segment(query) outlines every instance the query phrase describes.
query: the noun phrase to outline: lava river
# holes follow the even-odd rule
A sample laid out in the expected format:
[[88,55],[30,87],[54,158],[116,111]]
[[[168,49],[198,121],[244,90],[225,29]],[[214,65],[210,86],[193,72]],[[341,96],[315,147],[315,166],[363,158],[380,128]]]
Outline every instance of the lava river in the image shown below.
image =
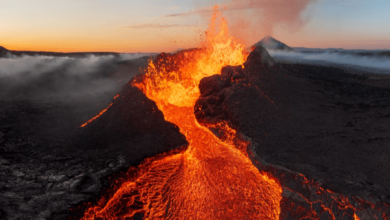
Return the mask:
[[239,145],[245,145],[244,140],[233,143],[234,129],[223,142],[206,127],[198,123],[194,114],[194,105],[200,94],[198,86],[202,78],[220,73],[222,67],[228,65],[241,65],[245,62],[247,55],[244,51],[244,46],[228,35],[226,22],[216,8],[210,23],[205,42],[201,45],[201,49],[185,51],[174,55],[167,55],[160,61],[150,61],[149,67],[141,80],[133,81],[133,85],[141,89],[149,99],[155,101],[158,107],[163,113],[166,120],[177,125],[185,136],[189,144],[186,150],[180,153],[154,159],[146,166],[140,166],[139,175],[133,180],[124,183],[105,204],[89,208],[84,215],[84,219],[118,219],[131,218],[137,213],[144,213],[144,219],[279,219],[282,188],[273,178],[257,169],[248,157],[245,150],[240,150]]

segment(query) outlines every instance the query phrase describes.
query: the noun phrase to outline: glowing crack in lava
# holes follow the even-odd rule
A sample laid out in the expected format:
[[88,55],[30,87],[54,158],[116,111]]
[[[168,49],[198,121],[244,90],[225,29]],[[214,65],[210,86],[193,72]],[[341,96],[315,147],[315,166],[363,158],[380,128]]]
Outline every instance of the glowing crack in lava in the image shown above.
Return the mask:
[[166,55],[164,59],[170,65],[165,65],[163,60],[159,63],[150,62],[142,81],[132,83],[142,90],[148,98],[156,102],[157,106],[163,113],[166,120],[177,125],[190,144],[184,152],[156,159],[152,159],[144,166],[139,167],[139,173],[135,179],[124,183],[109,200],[87,210],[84,215],[84,219],[119,219],[130,218],[140,212],[144,213],[144,219],[279,219],[282,188],[272,177],[262,173],[255,167],[247,156],[246,150],[240,150],[237,145],[245,145],[244,141],[235,145],[231,142],[235,133],[232,129],[226,141],[219,140],[208,128],[198,124],[194,114],[194,105],[200,94],[198,86],[202,78],[220,73],[222,67],[228,65],[242,65],[246,59],[247,55],[244,51],[244,46],[228,35],[228,29],[226,21],[222,17],[216,5],[209,27],[205,41],[200,49],[184,51],[177,55]]
[[101,116],[102,115],[114,104],[112,103],[104,109],[95,116],[94,117],[90,119],[86,122],[79,127],[84,127]]
[[[81,128],[84,127],[90,123],[98,118],[106,112],[113,104],[114,103],[110,103],[107,107],[98,113],[97,115],[90,119],[86,122],[84,123],[80,126]],[[112,98],[114,99],[114,100],[119,97],[119,94],[118,94]]]

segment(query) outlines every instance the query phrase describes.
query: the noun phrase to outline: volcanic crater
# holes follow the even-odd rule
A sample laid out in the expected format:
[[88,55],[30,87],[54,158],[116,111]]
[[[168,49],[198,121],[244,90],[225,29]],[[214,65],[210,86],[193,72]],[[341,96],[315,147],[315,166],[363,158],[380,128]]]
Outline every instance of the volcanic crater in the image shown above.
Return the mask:
[[[386,175],[375,176],[375,183],[371,183],[367,178],[372,175],[371,170],[377,167],[376,160],[357,166],[362,156],[351,157],[354,153],[343,149],[348,147],[348,142],[338,143],[350,132],[348,139],[352,140],[357,136],[352,132],[358,132],[361,139],[361,132],[347,121],[367,111],[361,103],[358,107],[366,110],[354,109],[354,114],[348,111],[341,115],[334,114],[335,110],[339,114],[349,109],[344,107],[340,109],[342,98],[347,99],[357,91],[364,91],[367,98],[378,92],[390,91],[385,88],[371,86],[369,78],[365,75],[354,75],[337,68],[300,65],[278,64],[272,59],[264,48],[258,47],[253,49],[243,66],[224,66],[220,74],[203,78],[199,85],[200,96],[194,107],[194,114],[198,122],[207,127],[216,136],[226,142],[230,135],[230,141],[249,158],[253,165],[262,173],[270,176],[281,187],[280,214],[257,217],[263,219],[388,219],[389,214],[388,199],[389,192],[386,186]],[[133,195],[134,191],[130,190],[122,193],[111,193],[111,201],[115,200],[114,204],[94,208],[92,213],[111,210],[99,217],[120,218],[127,216],[145,217],[145,207],[141,199],[142,190]],[[144,81],[144,75],[139,75],[130,82],[108,110],[105,117],[99,118],[90,127],[107,125],[109,121],[114,121],[116,126],[119,121],[127,121],[128,116],[121,113],[127,108],[123,106],[119,107],[121,103],[135,103],[127,99],[143,92],[132,86]],[[160,146],[169,145],[164,150],[154,152],[164,152],[177,148],[182,150],[172,151],[173,155],[181,154],[188,150],[188,144],[175,125],[170,130],[173,135],[166,139],[160,140]],[[171,166],[183,166],[181,162],[172,163],[170,159],[164,166],[153,166],[149,160],[144,166],[151,172],[170,173],[168,180],[164,177],[158,181],[168,181],[179,178]],[[216,215],[212,211],[196,216],[200,219],[212,218],[253,219],[260,211],[255,209],[251,211],[245,210],[245,215],[235,215],[229,212],[229,217]],[[182,60],[184,51],[176,55],[162,54],[156,58],[156,69],[174,64],[178,59]],[[213,200],[212,192],[208,192],[196,200],[200,203],[204,199],[208,200],[207,209],[215,211],[217,202]],[[178,217],[178,212],[169,213],[169,207],[164,206],[163,216],[168,219]],[[149,101],[151,116],[156,110],[157,117],[163,117],[154,103]],[[95,131],[89,133],[96,135],[92,140],[100,142],[99,138],[108,139]],[[143,117],[143,127],[147,127],[147,131],[153,130],[148,123],[147,117]],[[167,193],[168,197],[175,197],[170,186],[161,192]],[[188,208],[179,201],[172,210]],[[192,179],[187,185],[182,180],[177,184],[189,187],[197,180]],[[179,196],[187,190],[181,189],[174,199],[184,199]],[[349,94],[342,93],[340,88],[352,90]],[[125,138],[115,136],[122,132],[114,132],[109,136],[117,138]],[[213,169],[225,170],[212,162]],[[113,131],[111,127],[102,129],[103,133]],[[324,107],[329,105],[330,111],[321,111]],[[238,208],[244,201],[236,200]],[[150,216],[146,212],[146,218],[160,218]],[[187,212],[185,216],[189,216],[195,213]],[[173,108],[174,113],[182,110]],[[345,131],[334,132],[336,128]],[[156,132],[167,136],[163,131]],[[212,184],[217,191],[218,185]],[[156,161],[165,161],[159,157]],[[335,146],[329,145],[332,140]],[[163,157],[171,157],[169,153]],[[132,209],[136,203],[138,208]],[[125,197],[132,198],[129,202]],[[340,148],[341,143],[345,148]]]

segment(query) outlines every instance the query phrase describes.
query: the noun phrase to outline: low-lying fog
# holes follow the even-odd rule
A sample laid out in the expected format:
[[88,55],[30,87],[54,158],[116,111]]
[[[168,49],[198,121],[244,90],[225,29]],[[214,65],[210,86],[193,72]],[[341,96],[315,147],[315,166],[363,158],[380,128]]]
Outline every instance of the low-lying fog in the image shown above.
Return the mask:
[[270,55],[277,61],[284,62],[303,63],[307,64],[326,65],[343,65],[351,67],[355,67],[371,71],[374,73],[386,73],[390,74],[390,57],[389,52],[374,51],[352,50],[345,50],[323,49],[325,50],[317,49],[302,49],[296,48],[294,52],[288,52],[273,50],[269,50]]
[[144,66],[149,58],[153,54],[120,54],[117,56],[112,55],[102,56],[91,55],[79,58],[67,57],[45,56],[19,56],[9,55],[0,59],[0,99],[14,99],[57,100],[63,102],[81,101],[85,99],[97,98],[101,99],[105,97],[110,98],[121,89],[126,82],[138,72],[140,66]]
[[[124,84],[136,74],[138,73],[140,66],[145,66],[148,59],[154,54],[146,54],[139,53],[135,54],[126,54],[98,56],[92,55],[77,58],[73,57],[43,56],[38,55],[34,56],[19,56],[9,55],[0,59],[0,99],[12,99],[57,100],[63,102],[83,101],[85,99],[91,99],[96,98],[100,100],[110,100],[115,94],[121,90]],[[343,65],[364,68],[380,73],[390,73],[390,56],[376,51],[327,50],[300,48],[295,48],[296,52],[288,52],[269,50],[270,54],[278,61],[326,65]]]

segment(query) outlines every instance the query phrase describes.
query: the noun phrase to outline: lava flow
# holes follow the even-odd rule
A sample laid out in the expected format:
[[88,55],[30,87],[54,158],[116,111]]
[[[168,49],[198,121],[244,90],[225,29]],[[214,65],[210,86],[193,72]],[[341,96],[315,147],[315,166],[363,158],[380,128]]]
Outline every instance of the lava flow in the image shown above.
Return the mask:
[[[81,128],[84,127],[89,124],[93,121],[95,120],[105,113],[113,104],[114,103],[110,103],[107,107],[98,113],[97,115],[90,119],[86,122],[84,123],[80,126]],[[118,94],[112,98],[114,99],[114,100],[119,97],[119,94]]]
[[79,127],[84,127],[101,116],[102,115],[114,104],[112,103],[104,109],[95,116],[94,117],[90,119],[86,122]]
[[222,67],[228,65],[241,65],[245,62],[247,55],[244,51],[244,46],[228,35],[227,23],[222,17],[216,6],[205,39],[201,49],[183,51],[175,55],[162,55],[154,61],[150,61],[148,68],[142,79],[133,81],[133,85],[141,89],[148,98],[156,102],[157,106],[163,113],[166,120],[177,125],[185,136],[190,146],[183,152],[169,156],[149,159],[147,164],[139,167],[137,178],[125,182],[108,201],[100,202],[97,206],[89,208],[85,213],[83,219],[118,219],[131,218],[138,213],[144,213],[144,219],[279,219],[282,188],[272,177],[258,170],[247,156],[245,150],[241,151],[237,145],[245,145],[244,140],[234,146],[232,141],[235,131],[227,134],[231,136],[224,141],[220,140],[206,127],[199,124],[194,116],[194,105],[200,94],[198,86],[202,78],[220,73]]

